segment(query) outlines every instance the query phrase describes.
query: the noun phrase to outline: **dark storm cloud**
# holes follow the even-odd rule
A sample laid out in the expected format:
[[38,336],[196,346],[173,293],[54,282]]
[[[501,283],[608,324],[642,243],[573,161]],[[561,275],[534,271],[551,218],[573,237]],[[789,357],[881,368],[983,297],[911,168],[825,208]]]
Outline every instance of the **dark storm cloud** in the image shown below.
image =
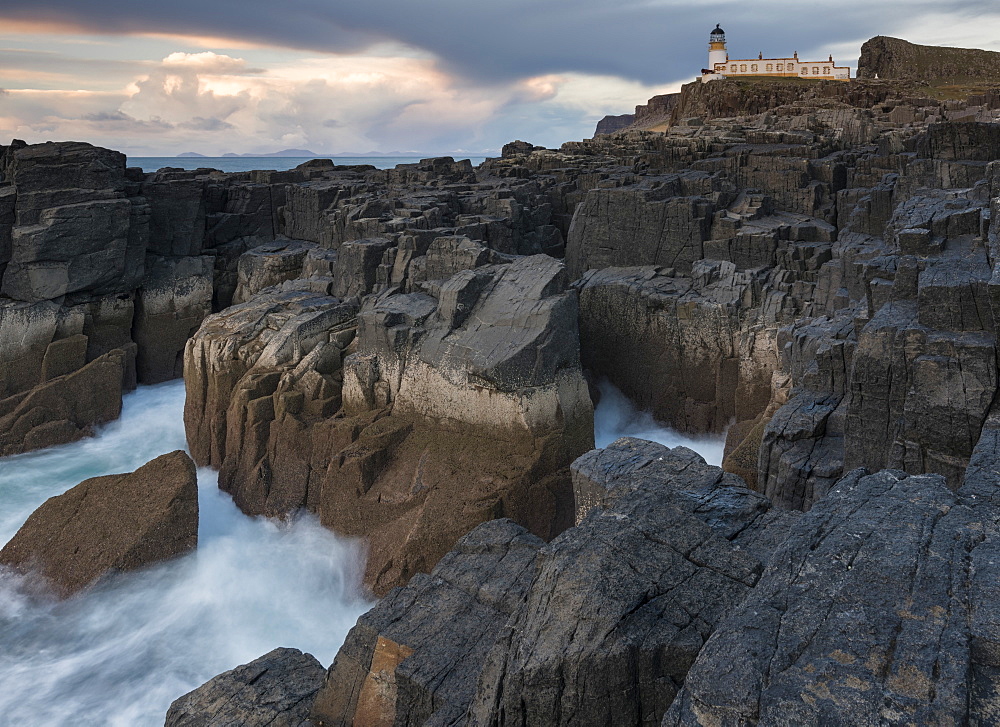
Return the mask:
[[381,40],[396,40],[435,53],[452,72],[473,82],[494,82],[543,74],[573,71],[617,75],[653,84],[696,74],[692,60],[703,55],[708,31],[719,21],[730,35],[730,50],[738,55],[760,51],[805,53],[829,44],[862,41],[872,35],[897,33],[902,22],[930,12],[947,13],[957,24],[999,14],[995,0],[925,0],[886,2],[841,0],[825,13],[814,4],[787,1],[746,3],[712,2],[573,0],[495,0],[486,4],[464,0],[371,0],[360,4],[327,0],[287,0],[279,5],[270,0],[178,0],[156,3],[115,0],[47,0],[44,4],[0,0],[0,18],[69,24],[97,33],[170,33],[219,37],[324,52],[355,52]]

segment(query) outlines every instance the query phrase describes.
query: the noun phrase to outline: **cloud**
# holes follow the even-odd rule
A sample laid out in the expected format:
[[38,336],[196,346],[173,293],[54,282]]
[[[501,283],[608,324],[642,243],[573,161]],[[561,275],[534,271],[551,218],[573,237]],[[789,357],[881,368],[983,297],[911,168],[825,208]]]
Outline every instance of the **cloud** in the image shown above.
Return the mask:
[[[591,134],[596,120],[605,113],[625,111],[663,89],[607,77],[591,77],[569,73],[478,85],[449,73],[437,59],[386,43],[358,56],[298,56],[272,64],[263,73],[246,60],[215,52],[169,52],[159,62],[137,61],[130,80],[115,92],[22,89],[5,111],[16,119],[11,132],[32,142],[55,138],[80,138],[142,156],[194,151],[211,155],[225,151],[266,152],[293,145],[328,153],[377,149],[440,153],[463,149],[495,151],[516,135],[550,145]],[[590,104],[584,100],[586,88],[594,91]]]
[[250,75],[266,73],[265,69],[248,68],[245,60],[241,58],[234,58],[230,56],[209,51],[197,53],[178,52],[170,53],[162,62],[162,66],[168,69],[173,68],[191,70],[200,73],[219,75]]
[[234,125],[220,119],[214,118],[194,117],[189,121],[178,124],[180,128],[198,131],[215,131],[236,129]]
[[[721,21],[734,56],[792,52],[851,63],[864,39],[877,34],[899,35],[915,41],[978,45],[981,37],[1000,37],[1000,10],[993,1],[927,0],[844,0],[820,22],[798,2],[767,0],[748,5],[727,0],[695,5],[677,0],[572,0],[414,3],[410,0],[370,0],[362,4],[332,3],[328,0],[288,0],[279,7],[257,0],[178,1],[158,4],[119,0],[53,0],[30,4],[0,0],[0,26],[8,18],[32,29],[90,29],[99,36],[33,36],[34,48],[0,48],[0,84],[9,91],[0,110],[0,131],[36,141],[51,138],[81,138],[141,155],[269,151],[296,145],[322,152],[409,149],[430,153],[467,149],[496,149],[514,137],[549,146],[590,135],[602,115],[622,113],[693,78],[704,63],[708,30]],[[941,35],[944,17],[949,17],[948,36]],[[0,40],[12,44],[8,24]]]
[[818,51],[835,44],[861,41],[875,34],[903,35],[922,16],[934,12],[949,16],[951,28],[967,23],[969,37],[982,38],[982,27],[998,21],[1000,10],[993,0],[839,0],[833,13],[806,12],[800,1],[778,0],[745,3],[729,0],[694,4],[677,0],[547,0],[543,3],[520,0],[494,0],[488,3],[448,0],[421,3],[410,0],[372,0],[362,3],[334,3],[327,0],[287,0],[278,7],[270,0],[175,0],[169,3],[139,3],[123,0],[48,0],[44,3],[10,3],[0,10],[0,17],[35,24],[56,23],[98,33],[138,34],[147,33],[204,36],[332,54],[355,54],[381,42],[394,41],[436,56],[449,73],[477,82],[503,82],[565,72],[618,76],[648,84],[681,79],[698,70],[708,30],[718,21],[729,31],[733,47],[738,53]]

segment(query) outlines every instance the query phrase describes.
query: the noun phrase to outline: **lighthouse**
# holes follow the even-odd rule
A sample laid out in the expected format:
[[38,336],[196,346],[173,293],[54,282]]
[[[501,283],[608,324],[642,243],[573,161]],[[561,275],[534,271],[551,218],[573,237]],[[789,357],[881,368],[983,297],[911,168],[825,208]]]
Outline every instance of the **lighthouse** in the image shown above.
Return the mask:
[[718,23],[715,28],[711,31],[709,39],[709,46],[708,63],[706,68],[702,69],[701,81],[705,82],[713,80],[719,80],[726,77],[720,72],[725,70],[728,57],[725,34]]
[[718,24],[710,33],[708,65],[702,70],[701,81],[706,82],[728,78],[750,77],[761,78],[797,78],[801,80],[825,80],[850,81],[850,68],[846,66],[836,66],[831,55],[826,61],[801,61],[796,51],[791,57],[775,58],[765,58],[761,51],[756,58],[744,59],[730,59],[727,49],[725,33]]
[[710,32],[709,48],[708,69],[714,72],[718,64],[725,64],[728,60],[728,54],[726,46],[726,36],[719,24]]

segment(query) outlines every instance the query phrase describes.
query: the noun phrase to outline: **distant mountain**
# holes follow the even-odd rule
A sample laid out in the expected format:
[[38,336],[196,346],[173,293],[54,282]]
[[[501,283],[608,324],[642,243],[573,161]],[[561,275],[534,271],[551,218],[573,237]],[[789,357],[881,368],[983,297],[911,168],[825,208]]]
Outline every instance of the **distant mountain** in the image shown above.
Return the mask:
[[194,152],[185,152],[177,155],[178,158],[184,157],[187,158],[192,158],[199,157],[204,158],[206,155]]
[[303,157],[314,157],[321,156],[312,151],[301,149],[285,149],[271,153],[246,153],[238,154],[230,152],[222,154],[222,157],[230,158],[233,157],[290,157],[294,158]]

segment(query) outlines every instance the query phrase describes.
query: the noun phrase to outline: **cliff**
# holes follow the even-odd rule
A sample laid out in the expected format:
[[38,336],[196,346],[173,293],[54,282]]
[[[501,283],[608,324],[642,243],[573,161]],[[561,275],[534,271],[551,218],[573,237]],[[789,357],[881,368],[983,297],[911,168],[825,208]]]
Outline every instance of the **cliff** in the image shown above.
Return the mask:
[[878,35],[862,45],[857,74],[858,79],[901,79],[937,82],[945,80],[958,81],[973,79],[994,82],[1000,75],[1000,52],[972,49],[919,45],[901,39]]
[[680,99],[681,93],[669,93],[655,96],[649,99],[646,104],[635,106],[634,120],[630,128],[635,129],[647,129],[667,121]]
[[684,85],[670,115],[670,124],[675,125],[688,118],[696,117],[704,119],[751,116],[771,111],[776,112],[784,107],[797,106],[800,110],[839,106],[863,109],[872,108],[890,98],[921,96],[921,89],[914,83],[818,81],[805,81],[798,79],[744,79],[735,78],[703,83],[697,81]]
[[623,114],[621,115],[608,115],[599,121],[595,131],[595,135],[606,134],[610,134],[627,127],[633,123],[635,119],[635,114]]

